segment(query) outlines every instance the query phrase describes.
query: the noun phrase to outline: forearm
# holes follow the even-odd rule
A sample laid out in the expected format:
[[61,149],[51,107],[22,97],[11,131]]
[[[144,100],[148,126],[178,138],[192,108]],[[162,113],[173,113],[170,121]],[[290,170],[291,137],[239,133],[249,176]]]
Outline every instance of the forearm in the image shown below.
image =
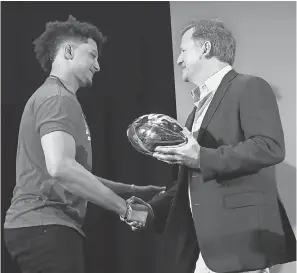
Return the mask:
[[55,177],[65,189],[99,206],[116,213],[119,215],[123,215],[126,211],[126,205],[125,200],[120,197],[98,180],[96,176],[95,176],[73,159],[69,158],[65,158],[59,165],[55,173]]
[[148,202],[152,208],[154,213],[155,218],[154,221],[154,225],[156,232],[161,233],[163,232],[166,226],[167,219],[169,214],[170,210],[177,188],[177,183],[175,183],[172,187],[168,189],[165,193],[155,198],[149,202]]
[[285,149],[284,136],[276,98],[269,84],[260,78],[254,77],[245,82],[245,89],[240,95],[238,116],[240,120],[240,126],[243,133],[244,141],[238,143],[233,145],[223,145],[215,149],[201,147],[200,154],[200,168],[205,181],[215,179],[219,180],[230,179],[245,175],[251,174],[256,172],[263,168],[277,164],[284,160],[285,156]]
[[104,185],[110,189],[114,192],[119,195],[130,193],[132,193],[132,185],[124,184],[125,183],[115,182],[101,177],[97,177],[98,180]]
[[272,139],[260,137],[254,137],[236,145],[229,146],[225,145],[215,149],[201,147],[200,154],[200,169],[205,182],[214,179],[221,180],[230,179],[254,173],[260,170],[260,169],[280,163],[285,158],[285,151],[283,146],[278,144],[274,141]]
[[175,181],[172,185],[172,186],[167,189],[166,190],[163,194],[161,194],[154,198],[150,201],[148,203],[152,204],[155,208],[160,207],[158,206],[166,205],[171,203],[175,195],[177,188],[177,181]]

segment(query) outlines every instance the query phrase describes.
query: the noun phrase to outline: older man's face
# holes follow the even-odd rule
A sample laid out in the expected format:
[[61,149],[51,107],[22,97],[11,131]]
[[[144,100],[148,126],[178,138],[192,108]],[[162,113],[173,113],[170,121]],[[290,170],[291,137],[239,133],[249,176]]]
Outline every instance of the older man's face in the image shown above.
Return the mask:
[[177,64],[181,66],[182,68],[182,79],[186,82],[192,82],[194,77],[198,75],[202,68],[202,57],[203,52],[202,48],[198,43],[193,40],[192,35],[194,31],[194,29],[188,29],[184,34],[181,41],[181,52],[177,60]]

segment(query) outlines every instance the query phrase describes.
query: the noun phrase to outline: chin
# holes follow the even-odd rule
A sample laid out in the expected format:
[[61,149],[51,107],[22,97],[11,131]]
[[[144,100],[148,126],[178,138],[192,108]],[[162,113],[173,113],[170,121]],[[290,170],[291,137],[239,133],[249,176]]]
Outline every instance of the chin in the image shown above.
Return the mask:
[[185,82],[189,82],[189,78],[185,75],[182,75],[182,80]]
[[91,87],[93,83],[91,79],[90,81],[87,81],[86,86],[87,87]]
[[93,76],[87,79],[87,86],[90,86],[88,87],[92,86],[93,82]]
[[185,67],[182,71],[182,80],[185,82],[189,82],[189,75],[190,77],[189,72]]
[[91,87],[92,85],[92,80],[90,79],[86,79],[86,80],[81,82],[81,87]]

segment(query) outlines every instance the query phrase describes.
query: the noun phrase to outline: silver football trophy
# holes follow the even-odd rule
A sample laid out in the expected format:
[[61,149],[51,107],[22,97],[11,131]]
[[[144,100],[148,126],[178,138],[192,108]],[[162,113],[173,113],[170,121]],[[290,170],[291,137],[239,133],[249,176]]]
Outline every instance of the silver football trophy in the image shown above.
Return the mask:
[[156,146],[174,146],[187,143],[187,137],[183,133],[183,127],[174,119],[169,116],[162,114],[146,114],[134,120],[132,124],[128,126],[127,132],[127,136],[130,142],[135,149],[140,152],[147,155],[152,155]]

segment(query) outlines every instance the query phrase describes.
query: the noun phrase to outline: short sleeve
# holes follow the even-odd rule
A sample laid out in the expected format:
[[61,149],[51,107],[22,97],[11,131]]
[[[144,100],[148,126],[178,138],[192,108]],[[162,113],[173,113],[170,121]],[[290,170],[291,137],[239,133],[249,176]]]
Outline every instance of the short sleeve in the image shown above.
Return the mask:
[[50,98],[49,98],[36,110],[35,117],[35,124],[37,133],[40,135],[40,138],[45,135],[54,131],[63,131],[68,133],[76,139],[76,133],[80,119],[81,119],[82,112],[79,104],[72,99],[68,97],[64,96],[55,96]]

